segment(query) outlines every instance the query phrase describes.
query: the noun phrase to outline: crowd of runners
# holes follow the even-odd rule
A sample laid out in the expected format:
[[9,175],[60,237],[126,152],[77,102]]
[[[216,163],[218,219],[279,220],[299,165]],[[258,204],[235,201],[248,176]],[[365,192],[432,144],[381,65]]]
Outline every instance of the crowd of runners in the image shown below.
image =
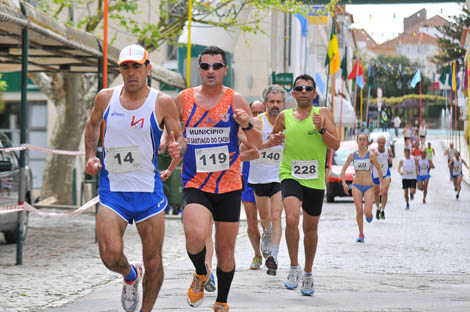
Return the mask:
[[[229,312],[228,298],[235,271],[235,248],[242,202],[247,216],[248,232],[254,255],[249,268],[256,271],[265,265],[267,275],[277,276],[280,242],[283,234],[282,213],[285,213],[285,236],[291,266],[284,287],[291,290],[299,288],[301,295],[310,296],[315,293],[312,272],[318,241],[318,228],[324,197],[327,148],[337,150],[340,143],[330,109],[312,106],[316,93],[316,84],[311,76],[304,74],[294,79],[292,95],[298,104],[295,108],[285,109],[287,94],[283,88],[273,85],[265,89],[260,100],[249,104],[238,92],[222,85],[228,69],[225,51],[213,46],[206,48],[199,57],[200,86],[183,90],[175,99],[145,85],[151,66],[147,51],[138,45],[131,45],[121,51],[118,62],[124,85],[100,91],[87,124],[85,137],[87,161],[86,172],[91,175],[100,173],[100,206],[96,222],[100,255],[106,268],[123,275],[122,306],[125,311],[152,311],[164,278],[161,252],[164,235],[164,212],[167,202],[162,189],[162,181],[169,177],[178,163],[182,161],[183,195],[184,199],[183,220],[187,254],[194,267],[193,280],[188,282],[187,301],[190,307],[200,306],[204,299],[204,291],[218,291],[213,310],[217,312]],[[341,174],[345,193],[352,192],[356,209],[356,218],[359,231],[358,242],[364,242],[363,219],[372,222],[374,199],[376,204],[376,219],[384,219],[391,177],[392,154],[383,136],[377,139],[377,148],[370,150],[368,134],[362,133],[357,136],[358,150],[349,156]],[[401,175],[407,210],[414,196],[417,183],[425,204],[434,151],[429,142],[426,148],[426,129],[424,123],[417,130],[408,125],[404,128],[405,143],[404,156],[397,167]],[[135,222],[142,241],[143,264],[129,264],[123,252],[123,236],[127,225]],[[464,162],[452,147],[447,151],[448,163],[458,199]],[[169,168],[159,174],[157,162],[158,150],[166,148],[173,159]],[[299,264],[299,226],[301,214],[304,240],[305,264]],[[352,161],[356,174],[351,188],[344,182],[344,171]],[[95,157],[102,120],[105,124],[102,159]],[[217,259],[217,267],[212,269],[213,248]],[[142,304],[140,304],[139,286],[143,284]]]

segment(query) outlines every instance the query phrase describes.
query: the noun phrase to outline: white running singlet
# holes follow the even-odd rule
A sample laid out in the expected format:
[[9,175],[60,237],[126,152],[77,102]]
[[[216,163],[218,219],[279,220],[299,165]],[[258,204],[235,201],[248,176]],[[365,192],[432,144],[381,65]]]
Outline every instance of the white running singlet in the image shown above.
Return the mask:
[[410,156],[410,159],[406,159],[404,156],[402,163],[402,170],[403,172],[402,179],[417,179],[416,169],[416,165],[414,157]]
[[[376,157],[379,164],[381,168],[383,177],[385,177],[387,174],[389,167],[389,156],[388,149],[387,149],[382,153],[377,150],[379,149],[375,150],[377,151]],[[379,176],[377,168],[374,166],[372,166],[372,177],[374,178],[378,178]]]
[[[248,180],[249,184],[263,184],[275,182],[280,183],[279,174],[279,167],[282,160],[283,149],[283,145],[279,145],[277,146],[260,150],[260,156],[257,160],[250,161],[250,170]],[[267,141],[272,132],[273,128],[266,116],[267,112],[259,115],[262,123],[261,128],[263,141]]]
[[104,115],[105,126],[104,141],[104,156],[102,180],[100,182],[112,192],[154,192],[156,180],[160,184],[157,162],[157,152],[162,131],[159,127],[155,112],[155,105],[159,92],[152,88],[145,102],[139,109],[129,110],[123,107],[120,102],[120,96],[123,85],[114,88],[112,96]]

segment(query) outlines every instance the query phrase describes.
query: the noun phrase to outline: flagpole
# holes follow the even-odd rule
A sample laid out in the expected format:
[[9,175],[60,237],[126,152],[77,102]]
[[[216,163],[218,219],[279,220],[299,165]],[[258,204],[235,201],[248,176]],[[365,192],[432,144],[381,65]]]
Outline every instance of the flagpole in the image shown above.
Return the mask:
[[367,100],[366,113],[365,119],[366,123],[366,127],[368,127],[368,119],[369,107],[370,95],[370,91],[371,93],[369,82],[368,84],[368,96]]
[[356,127],[357,121],[356,123],[357,115],[357,77],[359,70],[360,59],[359,57],[356,61],[357,65],[358,64],[356,68],[356,74],[354,98],[354,134],[356,134]]
[[325,91],[326,101],[326,107],[328,107],[328,97],[329,89],[328,91],[329,84],[330,68],[329,64],[328,66],[327,82],[327,83]]
[[[458,102],[457,90],[456,88],[454,103],[455,103],[454,112],[454,129],[455,148],[457,148],[458,134],[457,118]],[[460,151],[460,147],[459,145],[459,149]]]
[[344,79],[342,79],[341,99],[340,106],[340,110],[339,127],[339,137],[340,143],[342,140],[342,132],[343,134],[342,127],[342,115],[343,107],[344,85]]
[[453,141],[453,132],[452,121],[453,109],[454,111],[452,104],[452,99],[453,101],[452,94],[453,91],[451,86],[450,93],[449,92],[450,96],[449,111],[449,126],[450,136],[449,134],[450,141],[449,146]]
[[190,81],[191,69],[191,34],[192,14],[192,0],[189,0],[188,5],[188,28],[187,49],[187,65],[186,69],[187,71],[186,76],[187,80],[186,83],[188,89],[190,87],[191,79]]
[[[466,68],[467,80],[467,113],[468,121],[467,125],[468,131],[468,135],[467,139],[468,139],[470,143],[470,68],[469,55],[467,51],[467,64]],[[469,153],[469,177],[470,175],[470,151]]]
[[334,104],[335,88],[335,73],[336,72],[332,73],[332,90],[331,95],[332,93],[331,109],[333,117],[334,120]]
[[360,114],[361,130],[363,127],[363,88],[361,88],[360,91]]
[[419,82],[420,98],[420,127],[422,123],[422,87],[421,78]]

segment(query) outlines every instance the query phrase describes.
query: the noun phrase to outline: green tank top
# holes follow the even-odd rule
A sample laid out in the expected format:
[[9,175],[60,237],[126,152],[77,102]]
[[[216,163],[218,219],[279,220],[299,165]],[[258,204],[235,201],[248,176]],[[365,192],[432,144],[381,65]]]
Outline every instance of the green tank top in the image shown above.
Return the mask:
[[320,134],[313,123],[313,113],[319,114],[321,108],[317,107],[312,107],[310,114],[305,120],[300,121],[295,119],[293,115],[294,109],[290,109],[284,110],[285,126],[285,140],[283,152],[283,158],[280,167],[279,176],[281,181],[287,179],[293,179],[299,182],[303,186],[315,189],[325,190],[325,164],[327,147]]
[[426,147],[425,149],[427,156],[428,159],[432,159],[433,154],[432,152],[432,148],[433,147],[429,148]]

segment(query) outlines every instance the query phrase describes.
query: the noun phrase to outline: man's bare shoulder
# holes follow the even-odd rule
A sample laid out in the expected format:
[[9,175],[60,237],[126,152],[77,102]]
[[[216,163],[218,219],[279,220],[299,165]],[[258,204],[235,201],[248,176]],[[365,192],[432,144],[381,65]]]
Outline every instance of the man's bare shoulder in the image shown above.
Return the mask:
[[162,103],[160,104],[164,104],[163,105],[172,103],[174,101],[172,97],[169,95],[162,92],[159,93],[157,100],[157,104]]

